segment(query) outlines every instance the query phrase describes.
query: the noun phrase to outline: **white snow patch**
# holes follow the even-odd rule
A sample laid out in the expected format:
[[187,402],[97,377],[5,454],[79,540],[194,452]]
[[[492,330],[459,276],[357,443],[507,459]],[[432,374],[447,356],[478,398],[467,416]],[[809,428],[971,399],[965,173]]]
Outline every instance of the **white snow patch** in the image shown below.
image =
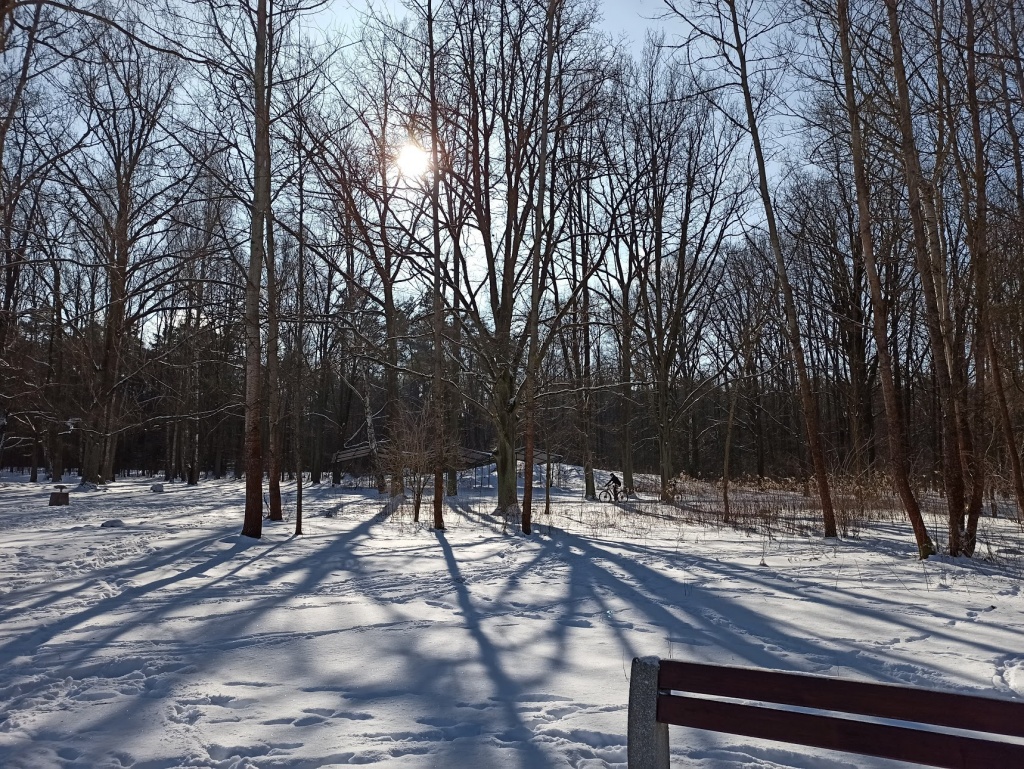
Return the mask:
[[1024,697],[1024,660],[1019,660],[1005,668],[1003,675],[1006,685],[1019,696]]
[[[304,536],[294,537],[292,520],[265,526],[262,540],[241,537],[244,483],[211,480],[154,495],[146,479],[121,481],[75,499],[73,506],[48,508],[40,485],[5,476],[0,490],[0,765],[7,769],[110,767],[309,769],[363,763],[392,767],[624,767],[629,660],[646,655],[793,670],[1007,697],[1024,697],[1024,658],[1017,656],[1024,633],[1024,603],[1020,575],[1000,559],[916,559],[909,527],[889,520],[863,525],[857,538],[829,541],[779,530],[768,539],[743,530],[687,523],[687,509],[643,499],[615,505],[584,501],[579,469],[559,468],[565,487],[552,489],[552,513],[535,510],[536,535],[523,538],[494,511],[496,490],[464,483],[457,498],[446,499],[444,533],[412,521],[411,503],[348,487],[304,489]],[[881,766],[868,760],[719,735],[673,731],[673,762],[702,769],[787,766],[832,769]],[[1022,548],[1016,522],[985,518],[986,533],[1001,536],[1002,551]],[[284,487],[286,511],[294,498],[294,485]],[[101,531],[101,520],[132,523]]]

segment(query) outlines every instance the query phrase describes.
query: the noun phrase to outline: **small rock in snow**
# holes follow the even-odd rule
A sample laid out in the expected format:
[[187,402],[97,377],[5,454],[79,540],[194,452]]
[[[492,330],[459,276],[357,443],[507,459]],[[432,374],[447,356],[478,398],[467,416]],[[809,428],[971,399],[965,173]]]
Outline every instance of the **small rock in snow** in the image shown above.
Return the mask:
[[109,519],[111,520],[104,521],[101,525],[102,528],[110,528],[121,527],[125,526],[123,520],[119,519]]

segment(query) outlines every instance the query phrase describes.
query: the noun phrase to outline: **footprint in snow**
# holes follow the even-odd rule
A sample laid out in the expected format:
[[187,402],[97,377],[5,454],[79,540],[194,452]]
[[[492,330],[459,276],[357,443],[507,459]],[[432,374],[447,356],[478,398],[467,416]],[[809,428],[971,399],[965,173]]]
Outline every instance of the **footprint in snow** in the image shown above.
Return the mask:
[[267,755],[272,750],[268,745],[242,746],[225,746],[214,744],[207,747],[207,752],[211,759],[218,761],[222,761],[233,758],[248,758]]
[[294,750],[303,747],[305,743],[297,742],[266,742],[267,746],[273,751],[277,751]]
[[417,719],[419,723],[436,728],[440,731],[444,740],[451,741],[461,738],[475,737],[481,734],[482,729],[479,724],[464,722],[458,722],[454,719],[445,717],[425,717]]
[[97,702],[115,698],[119,693],[109,689],[95,689],[97,690],[85,691],[77,695],[76,699],[85,702]]
[[129,753],[122,751],[114,751],[109,754],[111,758],[111,766],[118,767],[131,767],[136,763],[136,759]]
[[573,705],[567,707],[563,706],[559,707],[547,707],[543,709],[544,716],[549,720],[556,719],[560,719],[578,712],[582,709],[580,706]]
[[333,714],[332,718],[338,719],[357,720],[369,720],[373,718],[372,714],[363,712],[353,711],[339,711]]
[[288,724],[299,727],[318,725],[324,723],[329,719],[362,720],[368,720],[373,718],[372,714],[355,711],[337,711],[326,708],[312,708],[303,710],[304,716],[294,719],[287,718],[275,719],[263,722],[265,725]]
[[393,747],[388,749],[388,754],[396,759],[407,755],[424,755],[430,752],[430,748],[418,746],[407,747],[401,746],[403,747]]
[[[520,703],[535,702],[571,702],[574,698],[555,694],[539,693],[526,693],[515,697],[515,701]],[[491,700],[500,700],[501,698],[492,697]]]
[[448,717],[422,717],[417,719],[417,722],[426,725],[440,727],[447,727],[454,726],[457,722],[454,718]]
[[458,708],[467,708],[477,710],[482,710],[494,707],[494,705],[485,703],[458,702],[454,704]]
[[520,726],[495,735],[494,736],[497,741],[511,743],[526,742],[532,740],[534,734],[529,728]]

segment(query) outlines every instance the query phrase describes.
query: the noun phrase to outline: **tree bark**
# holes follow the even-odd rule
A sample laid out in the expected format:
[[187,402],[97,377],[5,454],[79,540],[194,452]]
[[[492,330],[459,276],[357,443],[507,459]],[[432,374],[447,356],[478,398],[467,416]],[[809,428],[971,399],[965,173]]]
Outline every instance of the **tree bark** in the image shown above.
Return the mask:
[[306,281],[305,182],[306,167],[304,151],[303,122],[300,115],[297,141],[298,169],[298,223],[297,252],[298,270],[296,286],[296,316],[294,351],[295,362],[294,371],[292,413],[293,452],[292,463],[296,479],[295,522],[294,536],[303,536],[303,464],[302,459],[304,414],[304,390],[306,363],[305,348],[305,303]]
[[901,137],[901,151],[906,181],[916,263],[924,297],[925,320],[929,336],[941,415],[943,448],[942,453],[943,477],[949,520],[949,552],[954,556],[962,553],[963,534],[961,526],[965,508],[964,469],[961,456],[962,440],[959,429],[957,408],[953,386],[947,333],[944,328],[936,273],[943,274],[936,238],[938,227],[933,211],[924,199],[927,186],[921,167],[914,132],[909,85],[905,69],[902,37],[896,0],[885,0],[898,100],[898,119]]
[[918,549],[919,558],[924,559],[935,553],[935,547],[927,531],[909,476],[904,422],[894,381],[887,325],[888,314],[875,258],[869,188],[860,122],[859,109],[857,105],[850,39],[849,0],[838,0],[838,22],[844,80],[845,103],[851,134],[851,146],[856,192],[861,253],[865,266],[872,307],[872,329],[875,339],[879,376],[887,418],[890,461],[893,480],[913,530]]
[[281,479],[283,468],[282,400],[281,395],[279,297],[277,282],[273,215],[268,207],[266,227],[267,320],[268,328],[266,359],[267,410],[268,420],[268,484],[269,520],[282,521]]
[[263,513],[261,422],[261,377],[260,300],[263,264],[265,259],[264,229],[269,209],[268,193],[270,170],[269,107],[266,99],[267,41],[267,0],[256,0],[255,60],[253,73],[255,126],[253,197],[250,212],[250,255],[246,283],[244,325],[245,331],[245,367],[246,375],[244,441],[246,492],[242,535],[255,538],[261,538]]
[[444,500],[444,464],[446,453],[444,359],[443,335],[444,331],[444,311],[442,291],[440,220],[440,174],[438,96],[433,0],[427,0],[428,65],[430,107],[431,147],[430,202],[431,206],[433,294],[433,339],[435,355],[431,398],[435,419],[433,525],[436,530],[444,530],[443,506]]
[[515,454],[516,432],[516,405],[513,398],[513,384],[511,372],[503,369],[494,385],[495,397],[495,422],[498,429],[497,440],[496,466],[498,487],[497,513],[507,518],[516,515],[520,512],[517,495],[517,462]]
[[817,400],[810,382],[792,286],[789,279],[772,201],[759,127],[754,107],[746,57],[746,49],[734,0],[729,0],[730,22],[748,128],[755,155],[761,200],[763,204],[771,248],[774,256],[783,299],[787,336],[798,378],[800,398],[809,450],[822,511],[825,537],[837,537],[837,530],[821,436]]

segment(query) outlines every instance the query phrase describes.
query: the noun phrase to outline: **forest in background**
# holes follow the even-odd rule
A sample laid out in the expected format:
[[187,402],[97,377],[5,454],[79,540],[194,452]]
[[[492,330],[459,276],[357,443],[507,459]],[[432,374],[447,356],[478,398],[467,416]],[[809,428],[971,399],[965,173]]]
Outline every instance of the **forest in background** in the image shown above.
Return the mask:
[[[756,480],[798,479],[820,499],[823,534],[836,535],[832,488],[838,481],[891,487],[912,524],[921,558],[936,551],[920,512],[920,495],[938,490],[948,508],[948,552],[970,556],[986,493],[1024,500],[1020,455],[1024,410],[1024,50],[1016,16],[1021,0],[861,0],[762,2],[664,0],[666,32],[636,53],[598,28],[599,6],[587,0],[408,0],[403,18],[372,13],[338,37],[317,31],[324,0],[177,0],[84,4],[0,0],[0,462],[100,484],[137,470],[197,483],[202,475],[246,477],[245,534],[260,536],[265,490],[271,518],[281,518],[280,480],[289,473],[317,484],[330,478],[335,451],[364,447],[382,490],[400,491],[405,469],[434,483],[434,526],[443,527],[443,495],[461,447],[495,453],[499,506],[531,530],[533,483],[516,490],[516,465],[554,453],[585,468],[587,496],[595,495],[594,468],[658,476],[664,500],[678,477]],[[399,157],[412,145],[424,155],[421,173],[400,170]]]

